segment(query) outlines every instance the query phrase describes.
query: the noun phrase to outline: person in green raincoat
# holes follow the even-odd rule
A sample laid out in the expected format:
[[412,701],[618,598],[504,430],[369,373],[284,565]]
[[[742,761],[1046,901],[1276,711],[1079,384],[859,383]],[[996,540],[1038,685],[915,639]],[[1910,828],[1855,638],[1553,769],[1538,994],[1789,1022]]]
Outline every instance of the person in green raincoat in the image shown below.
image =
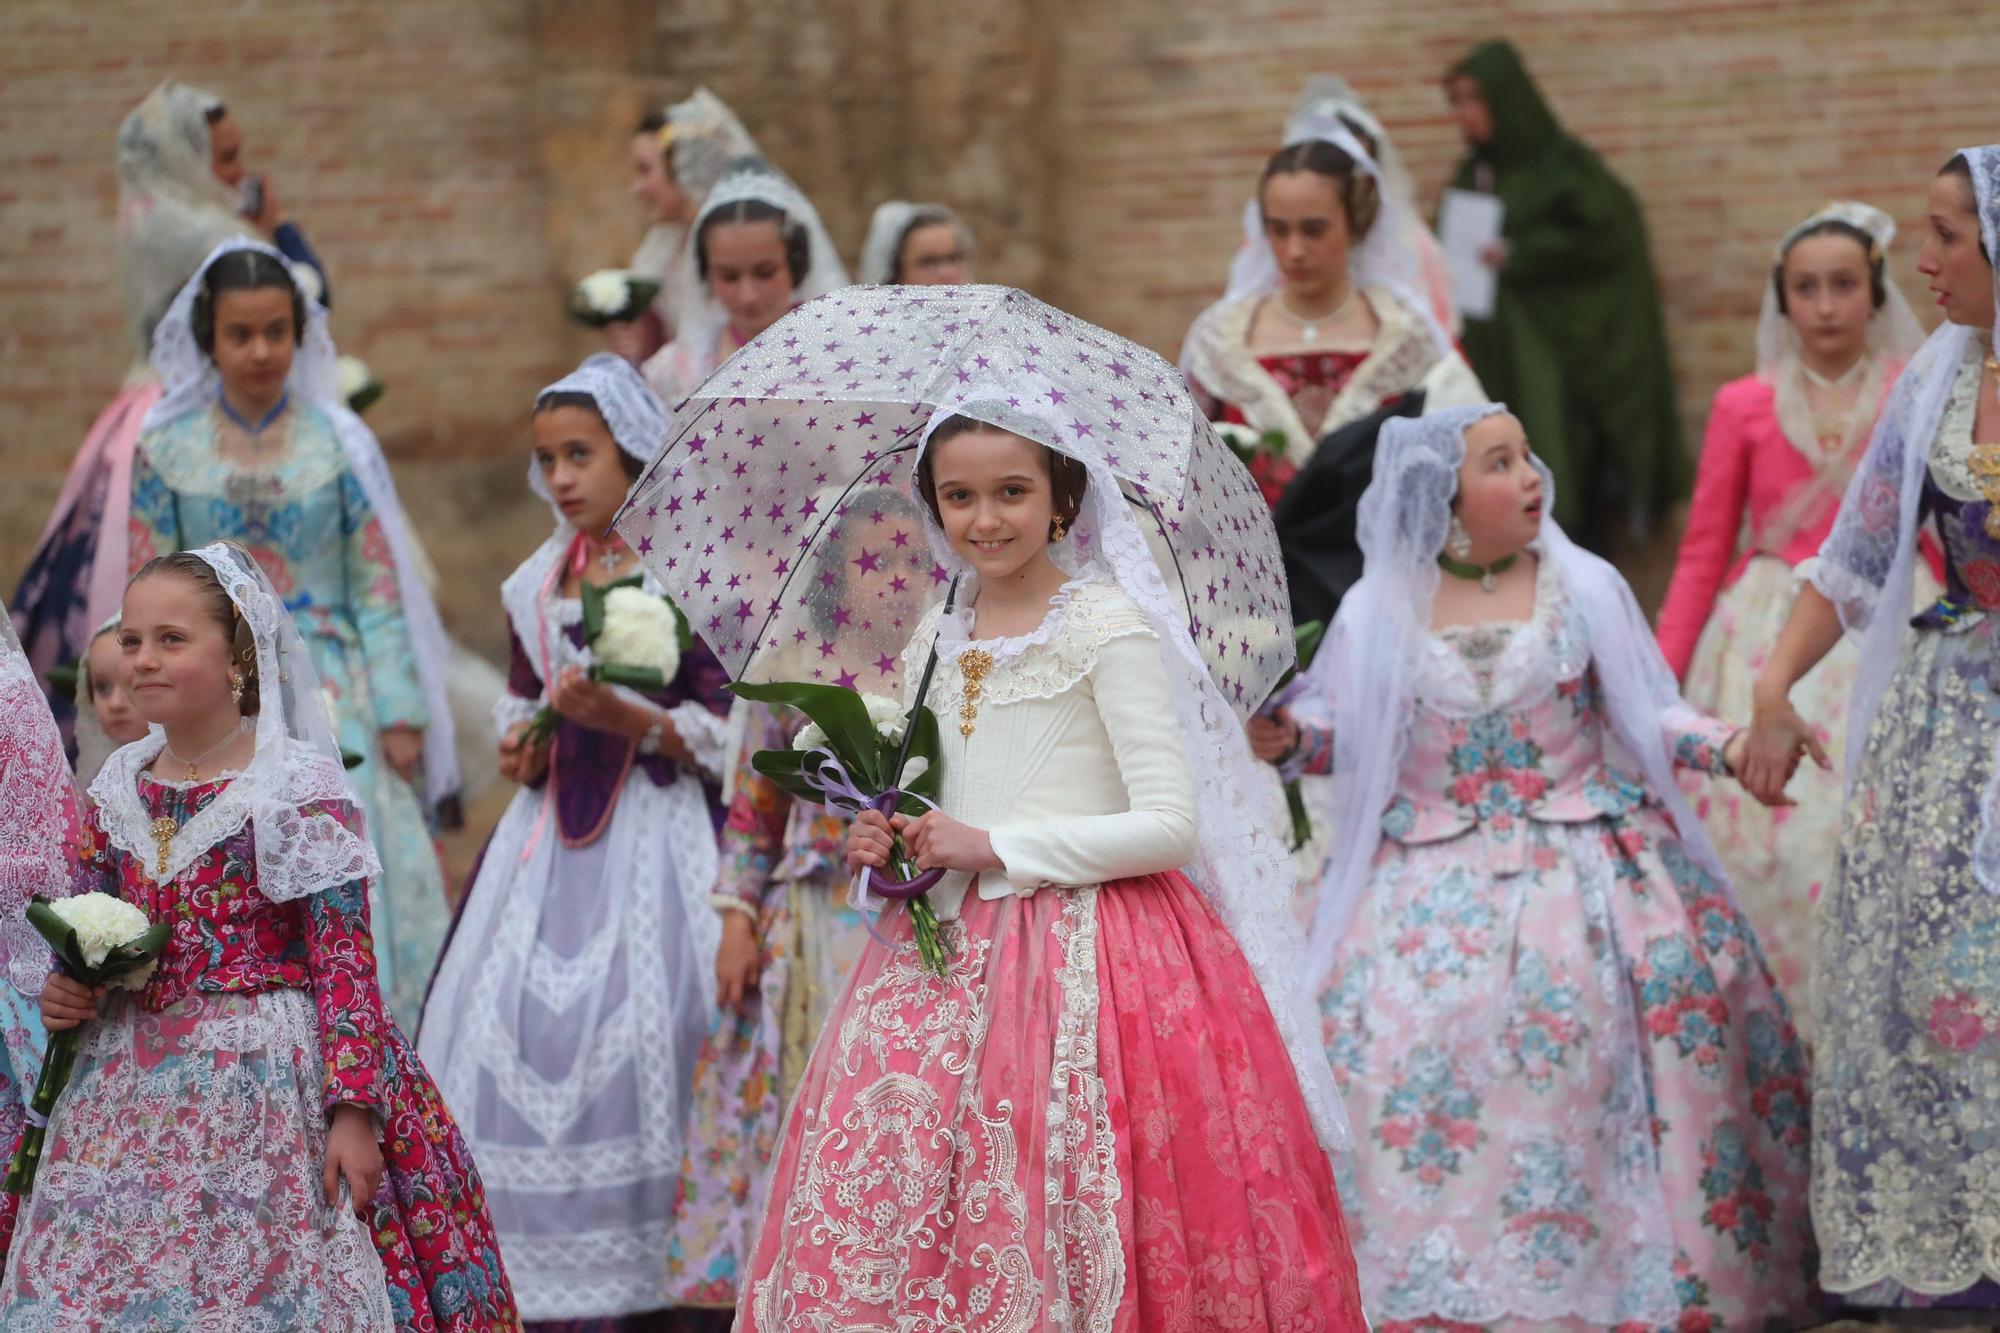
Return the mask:
[[1499,270],[1492,318],[1465,320],[1462,349],[1492,399],[1508,403],[1556,478],[1557,519],[1576,540],[1599,553],[1612,553],[1646,538],[1652,521],[1686,492],[1690,461],[1684,452],[1655,276],[1638,201],[1590,147],[1564,133],[1511,43],[1496,40],[1479,46],[1449,71],[1445,87],[1469,150],[1451,182],[1455,188],[1496,194],[1503,205],[1502,241],[1484,257]]

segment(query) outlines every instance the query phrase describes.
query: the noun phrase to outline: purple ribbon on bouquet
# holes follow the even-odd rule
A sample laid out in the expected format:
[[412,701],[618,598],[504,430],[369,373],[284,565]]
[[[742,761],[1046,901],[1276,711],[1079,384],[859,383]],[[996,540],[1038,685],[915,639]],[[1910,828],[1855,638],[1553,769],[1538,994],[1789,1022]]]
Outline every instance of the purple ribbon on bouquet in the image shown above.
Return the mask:
[[[872,796],[857,787],[841,760],[827,748],[817,747],[806,751],[799,779],[821,795],[827,807],[849,813],[871,808],[887,817],[892,815],[905,795],[934,810],[936,804],[920,794],[891,786],[879,795]],[[857,886],[864,903],[869,892],[891,900],[903,901],[919,897],[935,886],[945,873],[942,867],[922,871],[910,879],[875,879],[872,867],[864,867]]]

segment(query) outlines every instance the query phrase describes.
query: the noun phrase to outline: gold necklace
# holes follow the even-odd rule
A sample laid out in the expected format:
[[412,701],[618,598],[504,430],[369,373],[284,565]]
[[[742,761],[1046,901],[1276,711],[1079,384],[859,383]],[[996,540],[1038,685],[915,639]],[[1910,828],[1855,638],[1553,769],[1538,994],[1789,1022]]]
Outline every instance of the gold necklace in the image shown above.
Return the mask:
[[969,738],[973,733],[985,676],[994,663],[990,653],[982,649],[968,649],[958,656],[958,667],[963,677],[962,702],[959,712],[960,722],[959,730],[962,737]]
[[164,748],[165,757],[172,763],[182,763],[186,765],[185,781],[191,783],[198,781],[198,766],[217,754],[240,737],[245,729],[245,721],[239,720],[237,726],[219,742],[193,759],[184,759],[168,743]]

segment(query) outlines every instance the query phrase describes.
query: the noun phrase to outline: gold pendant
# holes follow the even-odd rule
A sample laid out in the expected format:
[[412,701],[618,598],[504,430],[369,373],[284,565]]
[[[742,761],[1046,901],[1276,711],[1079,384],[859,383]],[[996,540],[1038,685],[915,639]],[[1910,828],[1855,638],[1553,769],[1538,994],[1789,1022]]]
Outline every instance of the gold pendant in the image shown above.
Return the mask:
[[963,701],[959,711],[960,721],[959,731],[962,737],[968,738],[973,734],[984,677],[992,667],[993,659],[986,650],[972,649],[961,654],[958,659],[959,668],[964,678],[962,694]]
[[154,879],[156,884],[164,886],[168,878],[168,865],[173,840],[178,831],[179,825],[172,817],[162,817],[152,821],[148,830],[156,841],[157,855]]

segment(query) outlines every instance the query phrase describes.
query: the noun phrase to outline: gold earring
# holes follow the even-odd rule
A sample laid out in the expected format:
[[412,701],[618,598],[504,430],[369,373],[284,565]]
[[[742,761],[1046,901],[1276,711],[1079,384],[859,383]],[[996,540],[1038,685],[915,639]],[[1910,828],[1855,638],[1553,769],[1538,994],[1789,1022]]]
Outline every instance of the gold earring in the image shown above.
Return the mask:
[[1050,544],[1059,544],[1064,540],[1067,534],[1067,525],[1064,518],[1059,513],[1053,520],[1050,535]]
[[230,674],[232,698],[240,705],[245,687],[245,682],[239,674],[232,672]]

